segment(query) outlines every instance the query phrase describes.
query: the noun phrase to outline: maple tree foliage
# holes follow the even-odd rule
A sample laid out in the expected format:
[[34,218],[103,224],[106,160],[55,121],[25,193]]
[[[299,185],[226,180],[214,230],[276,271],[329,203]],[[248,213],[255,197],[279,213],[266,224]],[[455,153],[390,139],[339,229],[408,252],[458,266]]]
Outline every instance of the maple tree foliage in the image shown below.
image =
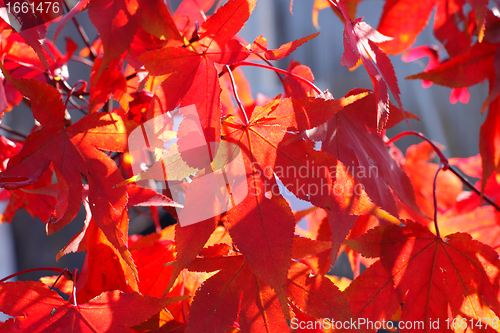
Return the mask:
[[[485,0],[386,0],[377,30],[355,15],[359,0],[314,0],[312,23],[318,27],[318,11],[330,9],[344,24],[341,65],[353,69],[362,63],[374,89],[353,87],[345,97],[337,98],[315,86],[312,69],[292,59],[286,71],[270,63],[287,57],[304,43],[314,43],[318,32],[270,49],[262,34],[249,44],[237,35],[258,4],[255,0],[183,0],[174,11],[162,0],[81,0],[59,19],[15,32],[6,15],[0,16],[0,122],[5,112],[16,113],[20,102],[29,105],[36,123],[27,137],[0,123],[7,134],[0,136],[0,200],[6,204],[0,223],[10,223],[20,208],[44,222],[48,236],[73,223],[83,205],[85,212],[83,227],[54,258],[85,251],[83,267],[72,272],[53,268],[59,275],[44,277],[37,281],[0,282],[0,311],[12,317],[0,324],[0,332],[373,332],[381,328],[403,332],[500,332],[500,87],[499,12]],[[446,159],[441,146],[412,130],[387,138],[386,129],[417,118],[402,105],[399,86],[389,55],[401,55],[405,62],[428,57],[426,70],[406,78],[422,80],[424,89],[436,84],[451,88],[450,103],[468,103],[468,87],[488,79],[488,95],[480,112],[488,112],[480,131],[479,156]],[[254,98],[243,72],[243,65],[277,72],[284,89],[279,96]],[[157,229],[146,236],[128,234],[131,209],[145,207]],[[80,49],[70,37],[61,51],[47,35],[49,25],[57,25],[55,39],[70,21],[76,23],[86,47]],[[442,46],[422,45],[411,48],[435,9],[433,33]],[[347,255],[355,277],[352,281],[329,274],[341,252]],[[92,67],[89,75],[69,85],[68,61],[78,60]],[[134,168],[138,152],[132,150],[129,138],[139,130],[147,142],[139,154],[148,158],[139,172]],[[78,15],[88,15],[99,35],[92,44],[78,24]],[[306,210],[296,212],[282,194],[286,191],[312,205]],[[396,147],[397,139],[412,134],[424,140],[402,152]],[[161,230],[159,207],[179,222]],[[14,16],[22,26],[23,16]]]

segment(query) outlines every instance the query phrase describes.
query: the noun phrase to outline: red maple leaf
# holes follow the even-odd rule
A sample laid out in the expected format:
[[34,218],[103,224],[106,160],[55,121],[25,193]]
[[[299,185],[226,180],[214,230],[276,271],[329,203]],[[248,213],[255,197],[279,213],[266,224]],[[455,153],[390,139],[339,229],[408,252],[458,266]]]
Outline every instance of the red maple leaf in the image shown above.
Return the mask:
[[[135,34],[140,26],[150,33],[156,36],[181,41],[182,39],[176,27],[164,2],[159,0],[136,0],[132,1],[108,0],[103,1],[90,1],[88,6],[89,16],[92,22],[97,29],[101,38],[104,51],[102,65],[99,70],[97,76],[107,67],[110,62],[119,58],[123,55],[132,42]],[[84,7],[79,5],[77,11]]]
[[[370,95],[347,106],[328,121],[325,126],[326,130],[320,129],[319,139],[323,141],[322,150],[331,154],[348,167],[347,171],[359,181],[370,198],[375,204],[391,214],[397,217],[397,210],[393,195],[389,188],[405,203],[419,212],[419,210],[415,203],[415,199],[411,182],[396,161],[390,156],[386,146],[381,137],[375,131],[375,115],[373,111],[376,96]],[[403,118],[403,111],[391,105],[393,116],[387,126],[391,127]],[[364,90],[357,89],[350,92],[348,96],[359,93]]]
[[[436,47],[428,46],[423,45],[423,46],[416,47],[411,49],[402,56],[402,60],[406,62],[414,61],[423,57],[429,57],[429,61],[425,69],[425,72],[429,71],[439,66],[440,64],[438,57],[438,53]],[[450,95],[450,103],[455,104],[459,101],[465,104],[468,103],[470,97],[467,87],[461,88],[453,88]],[[422,85],[425,89],[429,87],[434,83],[426,80],[422,80]]]
[[86,303],[74,305],[61,298],[56,291],[52,291],[41,282],[9,282],[0,284],[0,311],[17,318],[10,319],[0,328],[2,332],[101,332],[109,331],[116,332],[131,332],[128,328],[139,324],[145,321],[169,304],[179,300],[175,298],[155,298],[141,295],[137,293],[125,293],[118,291],[112,291],[104,293]]
[[474,44],[468,52],[453,58],[428,71],[407,77],[407,79],[420,79],[429,81],[452,88],[459,88],[471,86],[489,78],[493,74],[491,70],[495,54],[498,48],[498,44],[493,44],[486,42]]
[[277,332],[288,329],[285,321],[275,292],[255,276],[242,256],[230,256],[201,259],[197,259],[187,267],[193,271],[206,271],[221,270],[217,274],[206,281],[202,287],[196,293],[190,314],[191,318],[186,328],[186,332],[198,332],[210,326],[214,332],[227,332],[239,315],[239,325],[244,329],[253,331],[264,330],[270,332]]
[[[469,51],[475,23],[479,42],[482,41],[489,11],[487,7],[489,1],[481,0],[458,1],[454,0],[426,0],[422,1],[400,0],[390,0],[385,3],[378,29],[382,34],[395,38],[390,41],[385,41],[381,46],[387,53],[396,54],[403,52],[413,45],[418,35],[427,24],[433,8],[437,7],[434,19],[434,35],[443,45],[451,58]],[[464,7],[467,3],[473,8],[472,19],[468,18],[464,12]]]
[[220,140],[220,119],[221,115],[220,98],[221,91],[215,63],[224,64],[230,64],[248,57],[249,51],[233,38],[243,25],[250,15],[255,5],[254,0],[232,0],[222,7],[201,25],[197,40],[186,47],[167,47],[163,49],[150,51],[137,58],[143,62],[149,73],[153,75],[163,75],[170,74],[162,84],[167,110],[171,111],[181,103],[184,107],[195,104],[205,136],[206,142],[216,142]]
[[[354,241],[348,241],[349,245],[367,257],[380,257],[380,261],[372,266],[362,274],[367,276],[352,284],[346,291],[353,310],[363,317],[368,316],[378,321],[386,309],[389,316],[403,301],[402,321],[422,321],[423,325],[418,331],[429,331],[430,322],[439,319],[442,324],[457,317],[484,321],[483,318],[494,318],[499,314],[500,306],[498,301],[499,287],[495,272],[500,268],[500,261],[496,252],[490,247],[472,239],[470,235],[461,233],[452,234],[441,239],[419,224],[406,220],[406,227],[388,226],[375,228]],[[367,288],[373,288],[378,291],[369,293],[370,297],[359,299],[359,292],[366,296]],[[440,326],[441,331],[451,332],[451,328]],[[397,293],[398,297],[391,291],[393,287]]]
[[123,152],[126,148],[126,136],[131,130],[130,125],[120,115],[99,113],[88,115],[73,125],[65,129],[64,124],[65,107],[61,99],[60,93],[54,88],[38,81],[12,78],[7,74],[6,76],[22,94],[31,100],[33,115],[43,127],[29,136],[20,152],[10,159],[7,169],[0,174],[0,185],[8,189],[15,189],[27,186],[39,179],[51,163],[56,171],[58,183],[58,204],[47,226],[47,232],[50,234],[62,228],[74,219],[79,210],[82,196],[82,174],[86,177],[90,187],[89,197],[90,209],[94,219],[110,241],[134,271],[134,266],[126,245],[126,236],[117,226],[117,221],[128,220],[128,214],[126,209],[127,199],[126,188],[113,187],[123,179],[118,171],[116,164],[100,149]]
[[341,61],[342,66],[352,68],[356,66],[359,60],[361,60],[371,78],[377,102],[377,129],[380,131],[384,128],[389,117],[389,96],[388,89],[391,91],[399,107],[402,108],[399,89],[393,66],[388,57],[377,45],[377,44],[391,39],[381,34],[359,18],[354,21],[351,20],[344,0],[338,1],[338,7],[345,20],[344,39],[344,52]]

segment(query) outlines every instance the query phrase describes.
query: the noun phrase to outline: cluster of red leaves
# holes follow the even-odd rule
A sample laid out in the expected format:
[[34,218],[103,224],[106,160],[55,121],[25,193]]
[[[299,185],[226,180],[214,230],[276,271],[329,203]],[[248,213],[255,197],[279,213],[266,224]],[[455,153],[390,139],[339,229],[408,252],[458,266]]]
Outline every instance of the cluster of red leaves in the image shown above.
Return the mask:
[[[500,193],[500,94],[497,26],[500,21],[482,0],[459,1],[427,1],[387,0],[378,31],[354,17],[358,1],[314,1],[314,20],[317,25],[317,11],[330,6],[345,23],[342,65],[351,68],[362,62],[373,82],[373,91],[356,88],[339,100],[313,86],[314,76],[308,67],[292,60],[283,79],[284,96],[254,100],[240,66],[253,65],[245,60],[270,62],[286,57],[316,34],[268,50],[266,39],[259,35],[251,45],[236,36],[255,8],[255,0],[231,0],[208,15],[215,1],[184,0],[173,14],[162,0],[81,0],[59,23],[56,35],[77,13],[86,10],[100,37],[81,51],[70,38],[64,55],[45,37],[47,25],[15,33],[2,21],[0,96],[0,113],[10,111],[25,98],[37,123],[26,140],[14,141],[0,135],[0,200],[8,202],[0,222],[9,222],[21,207],[44,222],[50,235],[74,220],[83,203],[86,213],[83,229],[59,253],[56,259],[72,252],[87,252],[81,272],[43,278],[36,282],[0,282],[0,311],[14,317],[0,324],[0,332],[254,332],[329,331],[322,319],[346,322],[399,320],[424,322],[426,332],[430,321],[440,319],[440,331],[458,331],[444,320],[473,323],[468,331],[498,331],[498,327],[484,325],[500,314],[499,216],[494,206],[485,204],[477,194],[462,190],[462,182],[445,168],[456,165],[468,176],[481,179],[473,188],[495,202]],[[206,142],[229,142],[240,149],[247,181],[232,188],[232,193],[248,192],[244,200],[228,211],[189,226],[171,226],[146,236],[128,235],[129,209],[134,206],[148,206],[156,219],[160,205],[171,212],[180,205],[173,201],[169,189],[162,193],[130,184],[130,159],[127,149],[127,135],[146,121],[180,106],[195,105]],[[432,163],[435,146],[425,143],[410,147],[405,156],[385,137],[385,129],[414,116],[403,110],[396,76],[387,54],[405,52],[414,42],[436,4],[435,33],[451,60],[439,62],[435,50],[422,48],[405,55],[410,60],[426,54],[434,60],[424,73],[409,77],[461,89],[489,79],[488,117],[481,129],[480,156]],[[183,183],[185,202],[212,207],[223,204],[208,196],[200,178],[215,168],[210,161],[196,161],[196,171]],[[352,282],[327,275],[341,250],[347,254],[356,277]],[[90,77],[69,87],[67,62],[76,59],[92,65]],[[296,213],[277,189],[279,184],[314,207]],[[73,124],[71,115],[75,109],[86,114]],[[347,332],[375,331],[366,327],[344,328]],[[304,229],[296,224],[304,218],[308,226]],[[398,106],[388,102],[390,90]],[[359,275],[361,262],[369,268]],[[290,172],[307,168],[306,174]],[[68,298],[64,300],[51,286]]]

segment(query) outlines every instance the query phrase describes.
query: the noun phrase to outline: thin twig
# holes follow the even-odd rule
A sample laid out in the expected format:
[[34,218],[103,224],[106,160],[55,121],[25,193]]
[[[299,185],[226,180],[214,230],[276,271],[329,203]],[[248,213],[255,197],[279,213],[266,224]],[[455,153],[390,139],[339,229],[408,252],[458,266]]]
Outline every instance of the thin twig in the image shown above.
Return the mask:
[[331,8],[335,11],[336,10],[341,16],[342,18],[343,16],[343,15],[339,7],[338,8],[338,4],[331,0],[328,0],[329,3]]
[[128,81],[136,77],[137,75],[137,73],[134,73],[126,77],[127,82]]
[[[266,59],[260,54],[257,53],[256,55],[269,65],[269,66],[274,68],[275,66]],[[285,87],[285,83],[284,80],[278,72],[274,71],[280,80],[280,83],[281,81],[283,87]]]
[[65,271],[61,268],[57,267],[40,267],[38,268],[34,268],[21,271],[10,275],[0,280],[0,283],[17,276],[28,273],[38,271],[53,271],[61,274]]
[[[400,133],[388,141],[385,145],[389,145],[401,138],[408,135],[414,135],[419,137],[428,142],[439,157],[442,165],[442,170],[444,171],[449,170],[457,176],[461,181],[464,184],[475,193],[481,197],[481,192],[475,188],[473,184],[463,176],[451,165],[450,165],[448,160],[437,146],[429,139],[423,134],[419,132],[409,131],[404,132]],[[487,203],[491,205],[500,213],[500,207],[490,198],[483,194],[482,197]]]
[[54,290],[54,288],[57,283],[64,274],[64,273],[69,272],[67,268],[65,268],[59,275],[52,285],[48,288],[51,290]]
[[75,307],[79,304],[77,304],[76,295],[76,291],[77,293],[76,287],[78,276],[78,270],[76,267],[72,273],[73,278],[73,282],[72,295],[71,295],[73,300],[73,304]]
[[84,115],[88,115],[87,108],[84,107],[75,102],[71,96],[69,100],[73,107],[84,114]]
[[437,183],[437,177],[444,165],[441,162],[435,175],[433,185],[433,190],[434,210],[434,224],[436,232],[437,237],[440,238],[441,238],[438,226],[437,220],[438,212],[437,195],[437,191],[436,187]]
[[446,170],[449,166],[448,160],[436,145],[422,133],[413,131],[406,131],[400,133],[391,139],[385,145],[389,145],[394,142],[405,136],[412,135],[417,136],[426,141],[431,145],[433,149],[439,157],[441,162],[442,164],[443,162],[443,170]]
[[300,76],[278,68],[272,67],[266,65],[255,63],[243,61],[237,63],[232,67],[247,66],[251,66],[264,68],[269,69],[282,74],[290,76],[296,79],[305,83],[315,90],[318,94],[323,94],[323,91],[316,86],[311,82],[308,80]]
[[0,129],[5,130],[5,131],[14,135],[16,135],[25,139],[27,138],[27,136],[17,131],[6,125],[2,124],[0,124]]
[[91,61],[85,58],[78,56],[74,56],[74,55],[70,57],[70,60],[76,61],[84,64],[90,67],[93,67],[94,63]]
[[65,104],[65,110],[67,107],[67,105],[78,85],[83,84],[81,85],[86,85],[86,82],[82,80],[78,80],[73,86],[67,95],[66,101]]
[[[85,31],[81,25],[80,25],[76,19],[76,17],[72,17],[72,20],[76,27],[82,39],[86,45],[89,49],[90,53],[89,55],[92,60],[95,60],[97,57],[97,53],[90,42],[90,41]],[[70,11],[69,7],[66,2],[67,1],[63,1],[65,7],[68,12]]]
[[[62,84],[62,88],[68,93],[70,92],[72,88],[67,81],[63,80],[59,80],[61,81],[56,81],[60,84]],[[90,92],[81,92],[75,93],[75,91],[72,95],[84,101],[86,101],[82,96],[90,95]],[[85,82],[87,81],[81,80],[77,81],[80,82]]]
[[[449,170],[457,176],[462,182],[464,184],[470,189],[474,192],[481,197],[481,191],[474,187],[474,185],[457,171],[454,166],[450,165],[449,166]],[[482,197],[486,202],[492,206],[498,211],[500,212],[500,207],[491,199],[483,194]]]
[[113,112],[113,94],[111,93],[109,98],[106,104],[106,112],[111,113]]
[[243,114],[245,121],[245,125],[247,125],[249,124],[249,120],[245,110],[242,104],[238,94],[237,92],[237,88],[235,82],[232,72],[228,65],[226,65],[226,70],[227,70],[230,77],[231,82],[234,95],[237,103],[240,109]]

